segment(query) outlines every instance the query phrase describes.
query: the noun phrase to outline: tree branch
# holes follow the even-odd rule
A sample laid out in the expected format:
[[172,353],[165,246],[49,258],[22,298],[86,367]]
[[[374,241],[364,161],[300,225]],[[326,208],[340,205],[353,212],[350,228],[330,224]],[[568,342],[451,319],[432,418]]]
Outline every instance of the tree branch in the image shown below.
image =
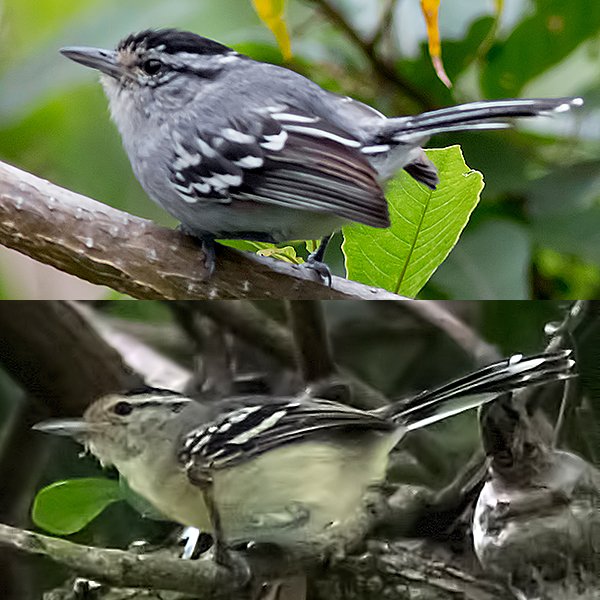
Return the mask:
[[235,581],[230,572],[217,566],[216,562],[209,560],[185,561],[163,552],[152,554],[141,555],[126,551],[100,548],[75,544],[71,542],[0,524],[0,546],[8,547],[31,554],[48,558],[66,567],[79,575],[120,587],[151,588],[172,590],[196,594],[201,593],[202,598],[210,599],[228,596],[235,588]]
[[217,269],[209,280],[202,252],[194,239],[65,189],[0,161],[0,243],[47,264],[91,282],[107,286],[137,298],[160,299],[267,298],[279,297],[301,299],[401,299],[397,295],[334,276],[329,288],[300,266],[217,246]]
[[370,63],[374,71],[385,80],[390,81],[403,92],[405,96],[414,102],[420,110],[430,110],[436,108],[426,94],[404,77],[390,64],[377,54],[376,47],[377,38],[370,40],[363,39],[343,14],[328,0],[310,0],[330,22],[340,29],[361,51]]
[[[217,566],[213,560],[181,560],[163,552],[141,555],[126,551],[85,546],[0,524],[0,545],[28,553],[49,558],[82,576],[120,587],[147,588],[178,591],[197,595],[207,600],[226,597],[240,597],[240,584],[230,571]],[[367,553],[338,560],[335,567],[328,569],[313,583],[318,598],[340,598],[340,585],[344,590],[349,585],[357,591],[356,597],[366,597],[374,580],[378,581],[382,589],[390,591],[408,586],[413,591],[419,590],[426,597],[435,600],[451,600],[459,596],[467,600],[501,600],[510,598],[504,587],[437,561],[426,558],[412,547],[405,547],[401,544],[372,543]],[[282,561],[277,570],[284,574],[297,572],[298,566]]]
[[37,399],[54,416],[79,416],[93,399],[110,392],[141,385],[142,378],[128,369],[119,352],[103,341],[102,337],[73,305],[59,301],[24,301],[14,303],[6,302],[0,303],[0,363],[28,394]]

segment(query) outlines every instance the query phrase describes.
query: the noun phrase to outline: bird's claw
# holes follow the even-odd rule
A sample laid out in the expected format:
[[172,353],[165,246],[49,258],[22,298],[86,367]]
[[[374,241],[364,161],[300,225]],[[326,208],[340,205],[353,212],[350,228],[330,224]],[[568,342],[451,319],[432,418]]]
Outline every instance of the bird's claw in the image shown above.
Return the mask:
[[332,285],[332,274],[330,269],[327,264],[316,258],[311,253],[308,257],[305,263],[304,263],[299,266],[305,269],[309,269],[313,272],[316,272],[320,279],[324,283],[329,287],[333,286]]

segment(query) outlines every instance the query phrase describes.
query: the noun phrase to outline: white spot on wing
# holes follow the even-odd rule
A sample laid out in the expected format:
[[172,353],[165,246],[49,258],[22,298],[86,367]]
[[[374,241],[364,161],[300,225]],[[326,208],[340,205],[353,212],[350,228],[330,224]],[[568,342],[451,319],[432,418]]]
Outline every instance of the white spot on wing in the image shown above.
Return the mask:
[[263,165],[264,161],[261,157],[253,156],[248,155],[234,162],[235,165],[244,168],[257,168]]
[[359,148],[362,145],[360,141],[344,138],[331,132],[322,129],[302,126],[303,125],[285,125],[286,129],[289,131],[295,132],[322,139],[329,139],[349,147]]
[[283,417],[288,413],[284,410],[281,410],[274,413],[270,416],[262,421],[254,427],[240,434],[231,440],[229,443],[236,444],[243,444],[262,432],[272,427]]
[[272,113],[272,117],[277,120],[282,121],[293,123],[315,123],[321,120],[317,117],[310,117],[301,115],[297,115],[283,112],[275,112],[277,113]]
[[277,134],[273,135],[265,135],[264,138],[265,142],[260,143],[260,146],[265,149],[275,151],[280,151],[284,146],[287,140],[288,135],[286,131],[283,130]]
[[210,178],[205,178],[203,181],[204,184],[210,185],[214,190],[219,191],[225,190],[231,186],[237,186],[241,185],[242,181],[242,177],[240,175],[224,174],[218,174],[214,173]]
[[262,408],[259,406],[252,406],[250,407],[245,407],[235,411],[228,416],[227,420],[235,424],[241,422],[246,419],[246,417]]
[[199,153],[193,154],[187,152],[185,156],[181,156],[175,160],[173,164],[173,168],[178,171],[180,171],[193,166],[198,166],[201,161],[201,156]]
[[221,135],[226,139],[233,142],[238,143],[253,143],[256,139],[252,136],[231,128],[226,128],[221,131]]
[[202,154],[208,158],[211,158],[217,156],[217,152],[208,144],[201,138],[196,138],[196,143],[198,147]]
[[193,190],[194,190],[201,194],[205,194],[209,192],[211,188],[209,184],[207,183],[195,183],[191,186]]

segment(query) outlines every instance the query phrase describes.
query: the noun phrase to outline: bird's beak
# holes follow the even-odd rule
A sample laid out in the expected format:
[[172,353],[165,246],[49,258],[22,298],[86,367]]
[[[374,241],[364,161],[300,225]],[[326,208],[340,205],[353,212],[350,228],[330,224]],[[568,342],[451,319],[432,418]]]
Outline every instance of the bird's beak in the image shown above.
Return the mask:
[[114,51],[88,47],[66,47],[59,50],[61,54],[74,61],[88,67],[96,69],[112,77],[117,78],[122,75],[122,69],[117,59],[117,53]]
[[36,424],[31,428],[34,430],[55,435],[71,437],[79,441],[85,439],[86,435],[90,433],[90,428],[88,423],[82,419],[51,419]]

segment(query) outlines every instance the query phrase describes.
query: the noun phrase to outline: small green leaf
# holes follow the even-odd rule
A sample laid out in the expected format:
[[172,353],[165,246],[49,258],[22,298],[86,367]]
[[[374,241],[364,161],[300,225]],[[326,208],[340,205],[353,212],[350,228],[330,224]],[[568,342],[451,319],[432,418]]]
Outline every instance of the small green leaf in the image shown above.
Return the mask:
[[109,505],[123,498],[118,482],[113,480],[98,478],[82,478],[56,482],[40,490],[35,498],[32,510],[32,519],[37,526],[51,533],[58,535],[68,535],[78,532],[94,519]]
[[257,251],[257,254],[263,256],[271,257],[294,264],[300,264],[303,262],[302,258],[297,256],[296,249],[292,246],[286,246],[282,247],[275,247],[262,249]]
[[295,264],[300,264],[304,262],[301,256],[298,256],[295,248],[289,245],[280,247],[274,244],[262,242],[254,242],[242,240],[220,240],[219,243],[244,251],[254,252],[259,255],[273,258]]
[[382,230],[360,225],[354,225],[344,228],[344,240],[342,248],[346,258],[346,268],[349,278],[408,296],[414,297],[448,255],[458,239],[479,199],[483,184],[482,174],[470,169],[465,163],[459,146],[452,146],[447,148],[428,150],[427,155],[435,164],[438,170],[440,182],[436,190],[432,191],[402,172],[389,182],[386,195],[390,210],[391,228]]

